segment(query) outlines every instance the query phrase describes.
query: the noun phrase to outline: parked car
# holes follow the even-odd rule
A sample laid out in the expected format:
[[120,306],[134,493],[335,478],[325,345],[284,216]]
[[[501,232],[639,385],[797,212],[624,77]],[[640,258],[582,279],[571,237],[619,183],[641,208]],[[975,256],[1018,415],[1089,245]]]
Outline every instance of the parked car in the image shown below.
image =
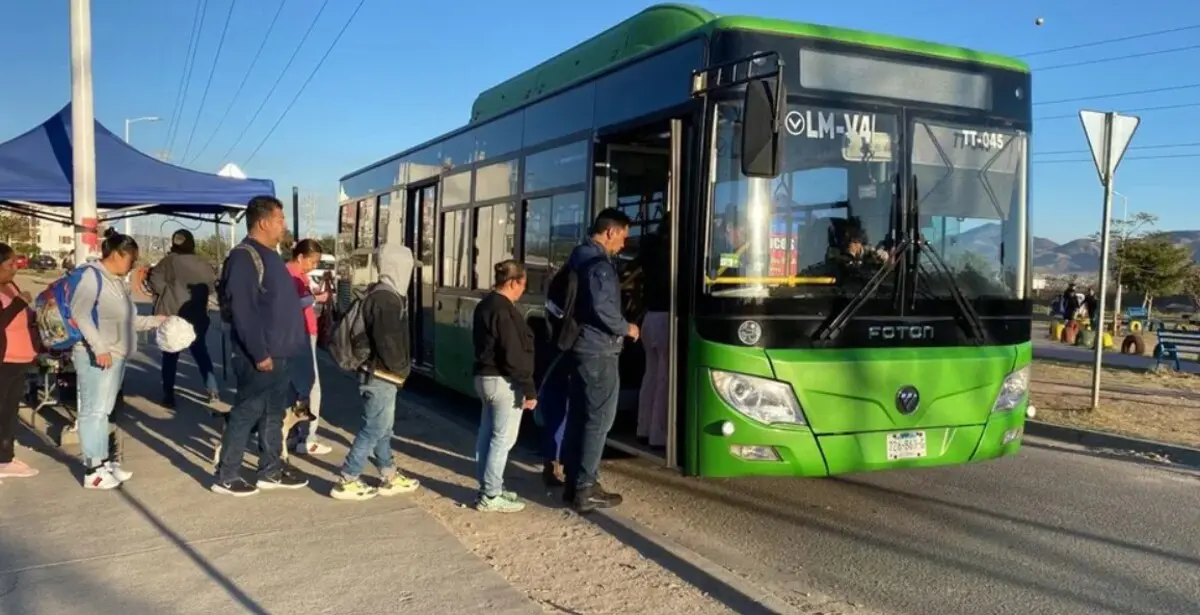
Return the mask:
[[59,265],[55,258],[53,256],[46,254],[42,254],[30,260],[29,265],[31,269],[42,271],[47,271],[57,269]]

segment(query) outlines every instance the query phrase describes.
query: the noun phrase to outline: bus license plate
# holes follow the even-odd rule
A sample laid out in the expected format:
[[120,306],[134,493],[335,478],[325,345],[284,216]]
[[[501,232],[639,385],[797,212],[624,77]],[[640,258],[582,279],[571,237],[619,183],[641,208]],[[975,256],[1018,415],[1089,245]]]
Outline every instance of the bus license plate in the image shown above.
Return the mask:
[[921,431],[888,433],[887,442],[887,454],[888,460],[919,458],[926,456],[926,441],[925,432]]

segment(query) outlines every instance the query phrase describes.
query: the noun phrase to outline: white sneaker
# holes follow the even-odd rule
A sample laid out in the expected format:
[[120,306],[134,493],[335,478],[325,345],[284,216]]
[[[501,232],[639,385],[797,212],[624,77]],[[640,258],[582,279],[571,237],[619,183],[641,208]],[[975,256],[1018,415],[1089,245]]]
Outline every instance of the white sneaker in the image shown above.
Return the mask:
[[133,477],[133,473],[121,468],[120,463],[111,461],[106,463],[105,467],[112,475],[115,479],[121,483],[127,482],[129,480]]
[[302,442],[297,444],[295,451],[298,454],[314,455],[315,456],[325,455],[331,452],[333,450],[330,446],[320,442],[315,441],[313,442]]
[[121,482],[112,473],[105,465],[85,474],[83,485],[85,489],[109,490],[120,486]]

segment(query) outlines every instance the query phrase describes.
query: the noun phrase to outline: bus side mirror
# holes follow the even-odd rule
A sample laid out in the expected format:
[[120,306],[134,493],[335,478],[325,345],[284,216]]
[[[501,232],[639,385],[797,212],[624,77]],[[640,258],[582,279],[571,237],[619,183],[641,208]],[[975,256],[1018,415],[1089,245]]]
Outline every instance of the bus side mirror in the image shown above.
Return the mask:
[[[780,171],[780,130],[785,120],[783,114],[786,107],[782,104],[786,97],[781,80],[758,79],[749,82],[746,87],[743,105],[743,120],[741,136],[741,172],[747,177],[770,178],[778,177]],[[775,85],[776,95],[772,96],[771,85]]]

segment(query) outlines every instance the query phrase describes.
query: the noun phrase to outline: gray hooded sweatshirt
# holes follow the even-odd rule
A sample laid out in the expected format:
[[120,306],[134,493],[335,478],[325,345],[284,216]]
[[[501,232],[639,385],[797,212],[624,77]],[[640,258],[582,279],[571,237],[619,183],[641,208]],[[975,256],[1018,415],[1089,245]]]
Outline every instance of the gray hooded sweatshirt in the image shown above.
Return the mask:
[[380,246],[377,251],[375,263],[378,273],[379,281],[388,285],[402,296],[407,296],[413,275],[415,261],[412,251],[405,244],[398,243],[386,243]]
[[[161,319],[155,316],[139,316],[130,293],[126,279],[111,274],[98,260],[81,266],[99,272],[98,278],[92,271],[84,271],[71,299],[70,310],[83,337],[86,345],[95,356],[108,353],[116,357],[129,357],[136,352],[137,342],[135,332],[156,329]],[[93,305],[97,311],[97,319],[92,318]]]

